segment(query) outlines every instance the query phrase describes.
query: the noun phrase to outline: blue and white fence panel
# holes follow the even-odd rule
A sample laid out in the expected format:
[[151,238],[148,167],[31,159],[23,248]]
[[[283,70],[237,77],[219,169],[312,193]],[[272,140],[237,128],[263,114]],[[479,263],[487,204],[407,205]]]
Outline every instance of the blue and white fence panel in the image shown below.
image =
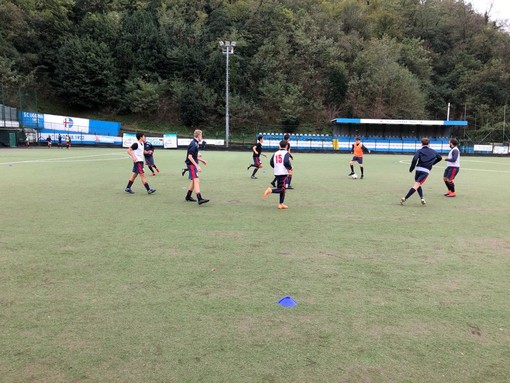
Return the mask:
[[[316,151],[350,151],[356,137],[326,135],[320,134],[291,134],[289,141],[292,149]],[[408,138],[404,138],[362,137],[363,144],[370,150],[375,152],[412,153],[421,148],[421,140]],[[283,140],[284,133],[267,133],[263,132],[259,134],[264,135],[264,147],[268,149],[277,149],[281,140]],[[446,153],[450,150],[447,137],[443,139],[431,139],[430,147],[441,153]]]

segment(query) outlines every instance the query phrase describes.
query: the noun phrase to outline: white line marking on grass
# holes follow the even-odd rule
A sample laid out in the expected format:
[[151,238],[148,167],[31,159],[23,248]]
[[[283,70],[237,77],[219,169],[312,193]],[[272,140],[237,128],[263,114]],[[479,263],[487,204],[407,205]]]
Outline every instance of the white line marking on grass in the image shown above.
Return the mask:
[[[27,163],[39,163],[58,162],[62,161],[63,162],[87,162],[108,161],[119,160],[128,158],[123,154],[121,158],[118,153],[107,153],[109,154],[92,155],[82,156],[66,157],[46,159],[29,160],[21,161],[15,161],[0,163],[0,165],[9,165]],[[101,158],[89,159],[95,157],[103,157],[106,156],[119,156],[118,158]]]

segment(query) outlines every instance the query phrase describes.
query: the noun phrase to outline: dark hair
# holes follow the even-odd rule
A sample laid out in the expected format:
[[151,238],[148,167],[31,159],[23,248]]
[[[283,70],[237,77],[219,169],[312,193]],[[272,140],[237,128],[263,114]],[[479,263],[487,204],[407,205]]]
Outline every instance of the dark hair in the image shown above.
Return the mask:
[[259,135],[257,138],[257,139],[259,142],[262,138],[263,140],[263,135]]
[[290,135],[289,134],[285,134],[284,136],[284,140],[288,140],[290,137]]
[[423,138],[422,138],[421,142],[423,146],[428,145],[429,145],[430,141],[429,138],[425,137]]
[[144,133],[136,133],[136,137],[138,141],[139,140],[144,136]]
[[451,142],[454,146],[458,146],[459,143],[457,139],[455,138],[451,138],[450,140],[450,144]]
[[288,143],[284,140],[281,140],[279,144],[280,148],[286,148],[287,144]]
[[355,139],[356,141],[360,141],[362,139],[360,137],[356,137]]

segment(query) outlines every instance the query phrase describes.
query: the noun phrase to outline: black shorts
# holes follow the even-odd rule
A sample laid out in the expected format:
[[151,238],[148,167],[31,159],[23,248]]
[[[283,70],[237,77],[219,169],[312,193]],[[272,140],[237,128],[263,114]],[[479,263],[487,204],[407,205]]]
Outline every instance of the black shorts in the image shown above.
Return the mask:
[[447,167],[444,172],[444,178],[446,178],[451,181],[453,181],[458,173],[459,173],[460,169],[459,167]]
[[133,173],[140,174],[144,174],[144,165],[143,161],[138,161],[133,164]]

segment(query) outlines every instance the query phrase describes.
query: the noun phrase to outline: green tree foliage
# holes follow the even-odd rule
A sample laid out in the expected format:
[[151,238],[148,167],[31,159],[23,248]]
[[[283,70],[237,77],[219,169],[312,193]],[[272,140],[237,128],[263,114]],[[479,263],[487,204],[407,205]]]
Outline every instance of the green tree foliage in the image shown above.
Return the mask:
[[148,82],[141,78],[127,79],[124,84],[124,98],[122,101],[127,112],[147,114],[146,113],[156,112],[160,96],[160,90],[161,84]]
[[452,104],[453,117],[486,122],[498,114],[508,101],[510,37],[498,24],[474,12],[470,4],[460,0],[259,0],[135,0],[0,0],[0,81],[10,86],[39,86],[53,92],[70,105],[179,120],[172,123],[194,127],[207,125],[222,128],[225,115],[225,58],[218,46],[219,40],[236,40],[238,45],[230,58],[230,114],[233,131],[249,126],[282,125],[287,129],[299,129],[300,125],[320,125],[337,116],[445,119],[448,102]]
[[383,36],[383,39],[374,39],[369,42],[364,52],[360,53],[353,66],[355,73],[349,84],[349,105],[355,117],[384,118],[425,118],[425,95],[420,86],[419,79],[407,68],[398,62],[401,57],[402,45],[392,39]]
[[107,105],[115,105],[118,97],[118,78],[116,74],[115,61],[108,46],[104,43],[98,42],[88,38],[71,37],[59,48],[55,83],[55,90],[70,104],[89,108]]

